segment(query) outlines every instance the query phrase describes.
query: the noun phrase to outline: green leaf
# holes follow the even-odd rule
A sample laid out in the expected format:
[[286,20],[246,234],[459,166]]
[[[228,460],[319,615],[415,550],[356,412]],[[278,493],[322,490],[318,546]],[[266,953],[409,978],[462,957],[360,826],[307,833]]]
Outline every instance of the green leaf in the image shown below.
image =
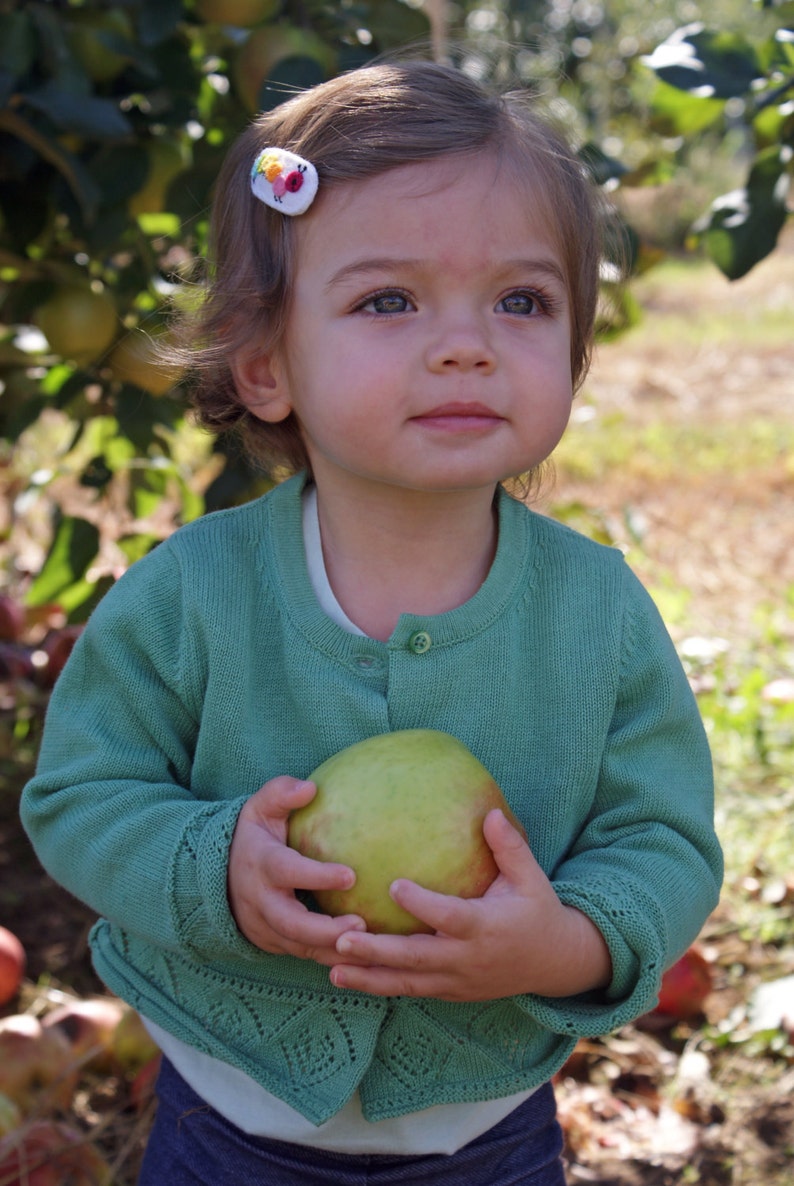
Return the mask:
[[21,78],[30,70],[34,60],[36,47],[35,33],[28,13],[21,11],[0,14],[0,69],[7,71],[17,78]]
[[140,190],[146,179],[149,167],[149,160],[145,149],[140,142],[102,146],[92,159],[88,167],[90,174],[101,191],[103,207],[111,207],[127,201]]
[[146,213],[138,215],[137,220],[142,231],[150,237],[167,236],[178,237],[181,225],[180,217],[174,214],[166,212]]
[[[48,396],[57,396],[64,390],[65,386],[74,374],[75,368],[67,363],[60,363],[49,367],[41,379],[40,386],[42,393]],[[71,397],[67,394],[66,399]]]
[[361,24],[370,31],[379,48],[383,50],[427,38],[429,34],[429,22],[424,13],[417,8],[408,6],[401,0],[376,0],[367,7],[369,11],[362,13]]
[[131,384],[124,384],[115,397],[115,408],[119,426],[119,434],[130,442],[135,455],[144,457],[148,455],[155,437],[155,425],[162,425],[172,428],[184,412],[184,408],[180,401],[163,396],[155,396]]
[[790,103],[781,103],[780,105],[763,107],[752,120],[752,126],[757,148],[773,146],[781,143],[794,133],[794,120]]
[[593,180],[597,185],[601,186],[625,176],[628,172],[628,167],[615,158],[608,155],[595,143],[589,142],[582,146],[578,153],[579,158],[588,170]]
[[150,46],[157,45],[168,38],[177,28],[183,16],[183,5],[182,0],[143,0],[140,9],[138,24],[138,34],[142,45]]
[[651,120],[653,128],[658,134],[672,137],[679,136],[689,137],[698,134],[714,124],[722,117],[725,105],[723,100],[692,95],[660,81],[656,86],[651,97]]
[[753,46],[742,35],[726,31],[709,31],[701,23],[695,23],[678,29],[642,61],[661,79],[675,88],[707,98],[727,99],[746,96],[753,84],[763,73]]
[[116,542],[117,546],[130,564],[142,558],[161,542],[160,538],[152,534],[142,533],[119,538]]
[[132,125],[120,110],[116,101],[97,97],[74,94],[63,89],[54,80],[24,94],[28,104],[47,115],[58,128],[78,134],[103,139],[115,139],[124,138],[132,134]]
[[102,194],[80,161],[53,139],[33,126],[17,112],[4,108],[0,113],[0,130],[9,132],[32,148],[61,174],[79,205],[85,220],[90,221],[94,214]]
[[149,466],[133,470],[130,475],[130,485],[129,504],[135,519],[143,519],[155,513],[168,492],[170,473],[164,469]]
[[272,110],[297,92],[308,89],[324,81],[326,77],[325,67],[315,58],[307,55],[292,55],[280,59],[273,67],[268,76],[263,82],[258,97],[261,112]]
[[694,228],[701,238],[709,256],[730,280],[740,279],[775,248],[779,234],[787,219],[787,199],[790,183],[787,167],[791,157],[791,149],[774,147],[759,154],[749,175],[746,186],[716,199],[705,219]]
[[81,581],[72,586],[61,598],[61,605],[67,616],[68,624],[84,623],[115,582],[114,578],[109,575],[103,575],[95,582]]
[[40,572],[30,587],[26,599],[27,604],[31,606],[59,604],[68,612],[85,599],[86,591],[92,587],[84,578],[88,567],[97,556],[99,545],[99,533],[96,526],[83,519],[65,516],[58,511],[54,536],[48,555]]

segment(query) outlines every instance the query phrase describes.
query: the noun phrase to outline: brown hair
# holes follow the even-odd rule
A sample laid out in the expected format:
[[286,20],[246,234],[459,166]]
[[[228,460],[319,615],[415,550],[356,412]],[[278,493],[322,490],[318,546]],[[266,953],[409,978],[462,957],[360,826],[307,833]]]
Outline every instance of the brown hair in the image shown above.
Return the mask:
[[248,178],[254,158],[272,144],[310,159],[318,171],[321,190],[419,161],[487,149],[531,191],[533,202],[545,204],[549,231],[554,236],[566,274],[571,316],[571,367],[574,389],[580,387],[589,367],[597,302],[600,240],[596,190],[565,140],[536,114],[528,97],[519,93],[493,94],[456,69],[424,61],[402,61],[363,67],[303,92],[253,121],[231,148],[217,180],[211,226],[209,275],[198,313],[182,325],[182,340],[195,381],[194,402],[201,425],[215,432],[237,432],[254,461],[265,469],[297,470],[307,465],[305,449],[293,414],[280,424],[264,423],[246,410],[236,390],[229,362],[253,351],[269,352],[277,346],[285,329],[294,259],[294,220],[265,206],[252,195]]

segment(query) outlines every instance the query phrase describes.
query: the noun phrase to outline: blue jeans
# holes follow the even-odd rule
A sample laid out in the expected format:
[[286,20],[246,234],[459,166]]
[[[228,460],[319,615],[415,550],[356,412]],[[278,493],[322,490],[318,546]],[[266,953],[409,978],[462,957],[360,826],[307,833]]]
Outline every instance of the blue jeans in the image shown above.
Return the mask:
[[401,1183],[410,1186],[566,1186],[561,1159],[562,1138],[551,1084],[545,1085],[496,1126],[452,1155],[348,1155],[246,1135],[204,1102],[164,1058],[157,1086],[158,1108],[137,1186],[390,1186]]

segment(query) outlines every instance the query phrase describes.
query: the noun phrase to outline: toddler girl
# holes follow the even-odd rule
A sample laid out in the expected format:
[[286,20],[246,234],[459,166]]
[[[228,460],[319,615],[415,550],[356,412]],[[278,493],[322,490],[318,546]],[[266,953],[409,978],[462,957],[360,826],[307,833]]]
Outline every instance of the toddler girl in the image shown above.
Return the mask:
[[[494,97],[456,70],[423,62],[368,66],[303,93],[255,121],[232,149],[217,186],[210,282],[194,337],[198,412],[207,427],[239,433],[255,458],[289,476],[263,498],[185,526],[122,577],[93,614],[53,695],[37,773],[24,792],[23,820],[46,868],[103,916],[91,934],[95,965],[107,986],[139,1009],[164,1052],[157,1117],[142,1170],[142,1186],[347,1183],[563,1184],[561,1141],[550,1081],[581,1036],[608,1032],[653,1007],[662,972],[691,942],[718,898],[722,861],[713,829],[710,757],[694,699],[658,612],[620,556],[529,510],[501,485],[540,466],[560,441],[591,353],[599,268],[598,209],[591,186],[570,150],[518,96]],[[458,900],[398,878],[391,894],[434,932],[412,936],[369,934],[358,916],[333,918],[307,907],[305,891],[352,885],[352,869],[305,859],[285,845],[288,816],[316,793],[306,776],[329,755],[370,735],[420,726],[457,735],[491,771],[526,832],[526,840],[495,810],[483,825],[500,874],[482,899]]]

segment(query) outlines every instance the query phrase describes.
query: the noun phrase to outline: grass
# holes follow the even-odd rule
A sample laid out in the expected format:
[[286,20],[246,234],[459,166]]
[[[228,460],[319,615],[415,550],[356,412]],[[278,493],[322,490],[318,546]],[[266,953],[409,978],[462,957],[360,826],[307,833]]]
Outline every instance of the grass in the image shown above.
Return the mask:
[[558,470],[575,479],[602,481],[619,466],[626,477],[655,482],[678,479],[683,471],[689,474],[729,476],[731,484],[758,476],[768,480],[770,469],[794,476],[794,421],[783,419],[775,421],[760,417],[720,423],[683,423],[656,420],[639,425],[623,412],[615,410],[604,415],[596,415],[593,403],[580,403],[575,410],[572,423],[555,457]]
[[790,869],[791,847],[787,824],[794,801],[794,703],[781,697],[791,686],[773,682],[794,678],[794,530],[789,502],[794,482],[794,421],[790,416],[791,311],[794,304],[793,242],[736,285],[729,285],[706,263],[671,261],[648,273],[636,286],[644,317],[632,331],[599,350],[593,370],[556,457],[556,484],[546,506],[552,512],[619,546],[649,586],[681,650],[695,688],[712,743],[719,791],[718,816],[729,868],[728,883],[739,881],[758,863],[780,875]]

